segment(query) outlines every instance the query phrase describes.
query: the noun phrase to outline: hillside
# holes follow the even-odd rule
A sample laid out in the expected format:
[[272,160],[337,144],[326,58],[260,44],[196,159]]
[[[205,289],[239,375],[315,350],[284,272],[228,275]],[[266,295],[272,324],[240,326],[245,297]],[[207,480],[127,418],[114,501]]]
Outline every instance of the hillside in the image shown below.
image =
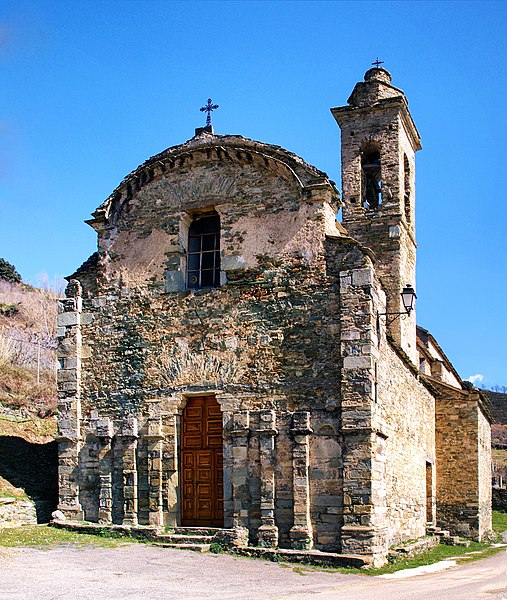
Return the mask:
[[56,408],[56,356],[55,352],[56,302],[56,295],[52,292],[38,289],[19,283],[11,283],[0,279],[0,405],[19,410],[24,414],[37,414],[40,418],[53,414]]
[[493,445],[505,445],[507,448],[507,394],[490,391],[486,391],[487,394],[490,400],[491,404],[490,408],[493,419],[492,432],[492,441]]
[[55,350],[56,294],[52,292],[33,288],[24,284],[0,280],[0,523],[14,524],[20,522],[46,521],[55,506],[57,493],[56,463],[57,459],[55,436],[56,432],[56,354]]

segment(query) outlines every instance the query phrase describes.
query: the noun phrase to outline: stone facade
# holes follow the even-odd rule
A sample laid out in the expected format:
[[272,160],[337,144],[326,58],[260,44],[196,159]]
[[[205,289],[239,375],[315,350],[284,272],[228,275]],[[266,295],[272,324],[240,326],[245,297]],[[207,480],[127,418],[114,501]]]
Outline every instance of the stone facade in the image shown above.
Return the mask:
[[[415,312],[399,317],[401,287],[415,281],[414,153],[421,146],[402,91],[391,86],[387,71],[373,68],[356,88],[347,107],[331,110],[342,127],[343,226],[334,219],[341,200],[328,176],[282,148],[201,129],[195,137],[152,158],[129,175],[88,221],[98,234],[98,251],[72,276],[59,313],[60,508],[69,518],[104,523],[178,526],[194,510],[196,523],[219,521],[224,527],[247,531],[252,545],[371,555],[375,564],[384,562],[390,545],[424,535],[427,523],[439,518],[439,491],[471,467],[457,462],[439,471],[440,451],[445,457],[444,415],[434,424],[442,398],[431,377],[416,367],[427,346],[416,340]],[[489,528],[488,496],[480,485],[489,461],[487,442],[489,424],[478,401],[471,399],[476,420],[452,430],[467,444],[477,444],[475,496],[464,519],[474,536]],[[195,256],[192,239],[200,239],[200,275],[205,271],[207,237],[195,238],[195,222],[219,222],[220,249],[213,250],[219,285],[196,287],[189,276]],[[382,173],[381,202],[373,208],[359,202],[367,168],[360,160],[366,149],[373,150]],[[207,416],[191,422],[185,407],[193,409],[192,398],[201,398],[204,412],[219,403],[223,429],[207,431]],[[457,397],[474,398],[456,378]],[[211,451],[218,435],[222,447]]]

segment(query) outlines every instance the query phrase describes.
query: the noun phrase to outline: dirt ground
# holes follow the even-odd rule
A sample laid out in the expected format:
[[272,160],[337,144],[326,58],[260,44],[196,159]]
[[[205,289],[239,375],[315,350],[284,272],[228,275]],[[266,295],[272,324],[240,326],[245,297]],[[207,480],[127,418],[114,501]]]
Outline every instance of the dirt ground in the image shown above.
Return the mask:
[[75,600],[118,599],[169,600],[181,599],[234,600],[389,600],[507,600],[507,554],[503,552],[493,557],[437,573],[406,579],[392,579],[306,570],[298,567],[224,555],[202,554],[139,544],[130,544],[110,549],[89,547],[79,548],[62,545],[47,550],[28,548],[0,548],[0,600]]

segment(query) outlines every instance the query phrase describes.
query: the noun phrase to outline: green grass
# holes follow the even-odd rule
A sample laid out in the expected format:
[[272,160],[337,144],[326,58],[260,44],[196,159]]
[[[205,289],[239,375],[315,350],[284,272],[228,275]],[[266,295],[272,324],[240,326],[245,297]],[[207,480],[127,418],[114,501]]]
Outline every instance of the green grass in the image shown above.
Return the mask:
[[502,533],[507,531],[507,513],[502,512],[498,511],[493,511],[493,530],[497,533]]
[[[376,576],[384,574],[393,573],[405,569],[410,569],[435,563],[444,560],[459,557],[458,562],[469,562],[485,558],[501,551],[505,551],[505,547],[497,548],[493,548],[487,543],[482,543],[472,542],[468,548],[454,546],[440,545],[416,556],[399,560],[392,564],[387,564],[379,568],[360,569],[356,568],[314,566],[310,565],[292,567],[295,572],[302,574],[301,570],[314,571],[338,572],[346,574],[358,574],[372,576]],[[476,554],[467,554],[472,552],[479,552]]]
[[63,544],[76,546],[80,547],[90,545],[101,547],[115,547],[122,544],[135,542],[137,541],[129,538],[122,538],[112,535],[90,535],[43,525],[36,525],[32,526],[23,526],[14,528],[0,529],[0,546],[9,547],[35,546],[38,547],[50,547],[54,545]]
[[[322,570],[339,572],[344,573],[354,573],[373,576],[390,573],[405,569],[409,569],[432,564],[444,560],[459,557],[457,562],[462,563],[474,561],[485,558],[500,552],[505,551],[505,547],[495,548],[488,542],[480,543],[471,541],[468,548],[456,546],[439,545],[425,552],[410,558],[398,559],[395,563],[389,564],[379,568],[363,569],[349,568],[335,568],[317,567],[309,565],[294,567],[292,568],[299,574],[302,568],[309,571],[316,570]],[[507,531],[507,513],[497,511],[493,511],[493,530],[498,534]]]

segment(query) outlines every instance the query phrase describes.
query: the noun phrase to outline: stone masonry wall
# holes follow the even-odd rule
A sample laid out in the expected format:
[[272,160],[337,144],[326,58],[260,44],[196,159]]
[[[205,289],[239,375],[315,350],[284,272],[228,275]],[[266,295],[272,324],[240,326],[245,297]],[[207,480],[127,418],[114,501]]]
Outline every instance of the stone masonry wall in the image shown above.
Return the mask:
[[[342,130],[342,146],[343,223],[350,235],[372,250],[377,258],[376,268],[382,278],[387,297],[387,310],[392,313],[402,310],[400,294],[402,288],[407,284],[415,285],[415,265],[416,253],[415,230],[415,151],[421,148],[419,136],[408,111],[406,99],[402,91],[392,86],[389,73],[383,69],[370,69],[365,75],[365,81],[357,84],[349,100],[349,106],[330,109]],[[375,208],[364,208],[362,201],[362,161],[365,155],[376,150],[380,155],[382,187],[381,204]],[[415,321],[393,320],[388,326],[390,333],[415,364],[417,357]]]
[[491,456],[489,424],[479,405],[477,394],[456,390],[436,399],[436,406],[437,496],[437,523],[457,534],[480,539],[486,532],[491,530]]
[[[179,517],[179,475],[178,454],[181,413],[189,396],[213,393],[222,407],[224,427],[224,494],[225,526],[248,526],[253,542],[339,551],[342,510],[340,414],[340,301],[337,272],[349,247],[341,248],[339,231],[334,225],[331,188],[305,191],[299,182],[280,166],[257,162],[238,152],[233,162],[215,152],[209,162],[186,157],[180,169],[150,181],[124,201],[121,210],[112,206],[108,224],[93,222],[99,233],[99,256],[76,273],[84,288],[79,320],[82,349],[80,380],[79,501],[86,519],[103,521],[177,524]],[[211,207],[221,215],[222,264],[226,283],[222,287],[194,292],[177,291],[173,284],[184,277],[186,215]],[[330,250],[326,236],[330,231],[338,240]]]
[[[382,333],[378,367],[378,396],[375,403],[374,420],[377,429],[376,446],[373,458],[376,496],[376,521],[379,527],[383,527],[387,546],[424,536],[427,520],[427,496],[435,499],[435,402],[432,395],[418,377],[414,367],[410,369],[397,350],[390,345]],[[432,473],[431,493],[426,489],[426,468]],[[429,512],[434,516],[434,506]]]
[[[277,414],[277,522],[280,529],[280,543],[288,545],[293,516],[291,414],[297,410],[311,411],[311,421],[318,441],[311,444],[310,457],[326,451],[324,439],[336,449],[340,408],[338,388],[340,360],[336,340],[338,298],[329,286],[316,285],[304,280],[309,270],[296,264],[279,269],[268,269],[245,282],[239,277],[226,288],[190,295],[183,299],[178,294],[150,300],[145,297],[122,298],[109,295],[107,302],[96,308],[84,301],[84,310],[94,318],[83,330],[84,343],[93,349],[83,363],[82,430],[89,443],[80,456],[82,482],[81,499],[87,520],[95,520],[97,513],[97,465],[100,441],[93,437],[96,426],[95,410],[101,418],[109,417],[117,428],[126,414],[135,414],[139,422],[138,464],[139,482],[147,479],[145,457],[147,452],[143,438],[149,419],[160,416],[162,423],[162,475],[176,489],[178,473],[174,448],[178,441],[173,416],[180,415],[186,394],[215,391],[225,413],[250,412],[248,455],[250,468],[248,500],[244,504],[252,530],[260,524],[260,485],[254,482],[263,476],[255,471],[259,458],[258,438],[250,432],[257,430],[260,409],[274,409]],[[314,466],[310,478],[326,476],[321,483],[312,483],[313,490],[327,486],[329,508],[340,509],[339,464],[332,464],[339,458],[331,455],[328,474]],[[316,536],[323,535],[327,546],[337,550],[336,511],[332,517],[335,533],[324,535],[328,511],[316,510],[327,498],[314,495],[313,516]],[[118,521],[123,518],[122,482],[113,482],[113,502]],[[148,511],[145,501],[139,501],[139,517],[142,522],[148,522]],[[226,437],[223,445],[235,444]]]
[[[389,545],[424,535],[427,516],[426,507],[427,501],[426,472],[428,463],[431,469],[435,463],[434,442],[434,399],[419,377],[415,367],[400,349],[396,349],[386,337],[385,318],[377,317],[377,312],[385,312],[385,296],[369,258],[363,255],[361,264],[357,257],[351,261],[358,248],[352,247],[342,264],[340,279],[341,344],[343,361],[342,375],[343,501],[342,551],[372,554],[376,563],[384,563]],[[431,503],[434,496],[434,485],[433,480],[429,494]]]

